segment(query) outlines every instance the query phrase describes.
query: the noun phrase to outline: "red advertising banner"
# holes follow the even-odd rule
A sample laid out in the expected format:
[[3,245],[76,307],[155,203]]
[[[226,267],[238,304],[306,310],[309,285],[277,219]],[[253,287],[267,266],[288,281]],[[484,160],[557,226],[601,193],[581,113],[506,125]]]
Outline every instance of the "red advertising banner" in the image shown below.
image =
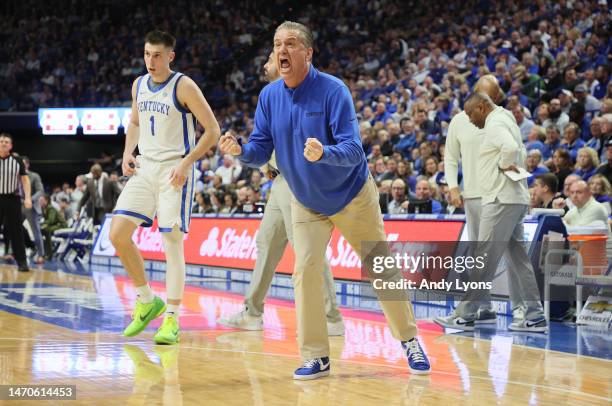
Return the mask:
[[[192,218],[189,232],[185,237],[185,259],[188,264],[203,265],[250,270],[254,268],[257,255],[256,238],[260,222],[260,219],[216,218]],[[401,220],[389,220],[384,223],[388,241],[409,241],[413,242],[438,241],[459,241],[464,221],[418,220],[411,221]],[[330,262],[335,279],[361,280],[361,263],[356,253],[335,228],[327,251],[327,257]],[[150,228],[138,228],[134,235],[134,240],[145,258],[149,260],[165,260],[161,236],[156,223]],[[108,238],[110,219],[106,219],[94,247],[93,255],[114,256],[115,252]],[[293,250],[288,245],[276,272],[291,274],[293,270],[294,260]]]

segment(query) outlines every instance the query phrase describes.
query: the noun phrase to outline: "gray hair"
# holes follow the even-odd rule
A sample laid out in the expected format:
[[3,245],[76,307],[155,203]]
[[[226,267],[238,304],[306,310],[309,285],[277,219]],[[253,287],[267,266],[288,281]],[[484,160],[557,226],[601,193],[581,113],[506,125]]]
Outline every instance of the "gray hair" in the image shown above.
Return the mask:
[[276,28],[275,34],[284,29],[296,31],[300,40],[306,48],[314,48],[314,42],[313,35],[310,29],[304,25],[300,23],[291,21],[285,21]]

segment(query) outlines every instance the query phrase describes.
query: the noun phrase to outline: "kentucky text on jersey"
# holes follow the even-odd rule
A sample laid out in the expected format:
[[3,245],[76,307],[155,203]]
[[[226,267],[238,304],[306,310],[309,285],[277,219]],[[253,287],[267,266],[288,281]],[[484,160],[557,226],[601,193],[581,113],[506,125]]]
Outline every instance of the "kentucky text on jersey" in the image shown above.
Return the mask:
[[167,115],[169,114],[170,105],[154,101],[142,101],[138,103],[138,112],[144,112],[148,111],[161,113]]

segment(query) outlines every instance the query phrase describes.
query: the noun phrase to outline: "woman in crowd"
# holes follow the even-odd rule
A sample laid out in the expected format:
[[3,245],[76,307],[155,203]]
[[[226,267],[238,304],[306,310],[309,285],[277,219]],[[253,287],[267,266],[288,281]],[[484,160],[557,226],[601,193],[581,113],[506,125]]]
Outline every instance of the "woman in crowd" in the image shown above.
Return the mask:
[[594,149],[587,147],[579,149],[576,160],[576,168],[573,173],[579,176],[585,181],[589,182],[588,181],[596,172],[599,165],[599,161],[597,153]]

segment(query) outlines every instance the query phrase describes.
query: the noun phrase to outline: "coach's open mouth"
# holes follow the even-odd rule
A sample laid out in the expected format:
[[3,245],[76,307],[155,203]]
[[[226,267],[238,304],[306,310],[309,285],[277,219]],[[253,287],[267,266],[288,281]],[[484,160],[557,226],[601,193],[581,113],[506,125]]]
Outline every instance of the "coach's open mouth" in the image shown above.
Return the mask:
[[289,69],[291,66],[289,59],[280,57],[280,61],[280,65],[279,63],[281,69],[284,70]]

